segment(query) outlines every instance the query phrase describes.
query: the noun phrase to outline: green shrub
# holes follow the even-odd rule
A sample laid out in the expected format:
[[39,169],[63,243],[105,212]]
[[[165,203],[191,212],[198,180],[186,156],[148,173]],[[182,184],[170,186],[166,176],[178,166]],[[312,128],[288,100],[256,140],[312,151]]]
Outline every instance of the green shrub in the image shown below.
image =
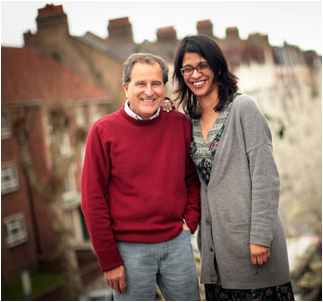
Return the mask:
[[[39,271],[32,271],[30,275],[32,287],[32,291],[30,299],[35,296],[39,294],[50,287],[63,281],[63,277],[62,274],[58,273]],[[18,278],[7,284],[1,288],[1,301],[18,301],[25,300],[26,297],[24,295],[21,280],[22,279]]]

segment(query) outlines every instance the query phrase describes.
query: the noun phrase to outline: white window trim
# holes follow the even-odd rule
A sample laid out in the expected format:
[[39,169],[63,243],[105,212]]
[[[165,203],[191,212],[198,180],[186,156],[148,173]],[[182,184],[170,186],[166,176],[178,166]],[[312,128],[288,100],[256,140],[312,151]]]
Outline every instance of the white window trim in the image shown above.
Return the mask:
[[[28,241],[28,239],[25,221],[25,217],[22,213],[18,213],[4,218],[3,221],[4,226],[6,230],[6,243],[8,248],[12,248],[22,244]],[[10,233],[10,232],[15,229],[19,230],[16,234],[14,234]]]
[[[20,189],[18,172],[17,165],[13,162],[4,162],[6,163],[1,163],[1,195],[6,194],[17,191]],[[5,187],[3,186],[4,184],[2,177],[3,177],[3,168],[11,168],[11,175],[9,175],[11,179],[8,181],[12,183]],[[14,177],[14,181],[13,179]]]

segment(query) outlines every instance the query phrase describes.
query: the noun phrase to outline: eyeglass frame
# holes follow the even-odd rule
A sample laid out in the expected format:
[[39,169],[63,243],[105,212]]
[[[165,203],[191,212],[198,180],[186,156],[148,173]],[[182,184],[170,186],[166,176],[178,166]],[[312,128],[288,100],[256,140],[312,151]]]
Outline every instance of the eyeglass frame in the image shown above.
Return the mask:
[[192,68],[192,72],[184,74],[183,71],[187,68],[183,67],[180,70],[180,71],[182,75],[183,76],[187,75],[191,75],[195,72],[193,71],[196,70],[200,73],[204,73],[203,72],[200,68],[200,67],[202,64],[206,64],[208,67],[205,71],[205,72],[210,70],[211,67],[207,61],[203,61],[205,62],[201,62],[195,67],[188,65]]

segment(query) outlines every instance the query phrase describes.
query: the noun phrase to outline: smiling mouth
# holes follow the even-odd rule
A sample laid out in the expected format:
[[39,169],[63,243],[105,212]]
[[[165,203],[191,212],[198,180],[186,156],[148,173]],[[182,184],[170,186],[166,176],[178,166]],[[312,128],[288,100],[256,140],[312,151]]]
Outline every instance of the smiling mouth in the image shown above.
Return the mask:
[[156,100],[154,99],[139,99],[143,102],[148,103],[152,103]]
[[203,81],[196,82],[192,82],[192,84],[195,88],[196,87],[203,85],[206,81],[207,80],[201,80]]

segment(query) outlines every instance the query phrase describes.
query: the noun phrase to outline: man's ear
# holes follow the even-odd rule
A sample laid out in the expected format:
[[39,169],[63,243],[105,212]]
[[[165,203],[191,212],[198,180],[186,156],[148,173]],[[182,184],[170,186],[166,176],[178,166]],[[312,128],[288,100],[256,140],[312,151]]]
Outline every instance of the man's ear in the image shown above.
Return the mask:
[[127,85],[124,83],[122,84],[125,92],[126,98],[128,98],[128,87],[129,89],[128,85]]

